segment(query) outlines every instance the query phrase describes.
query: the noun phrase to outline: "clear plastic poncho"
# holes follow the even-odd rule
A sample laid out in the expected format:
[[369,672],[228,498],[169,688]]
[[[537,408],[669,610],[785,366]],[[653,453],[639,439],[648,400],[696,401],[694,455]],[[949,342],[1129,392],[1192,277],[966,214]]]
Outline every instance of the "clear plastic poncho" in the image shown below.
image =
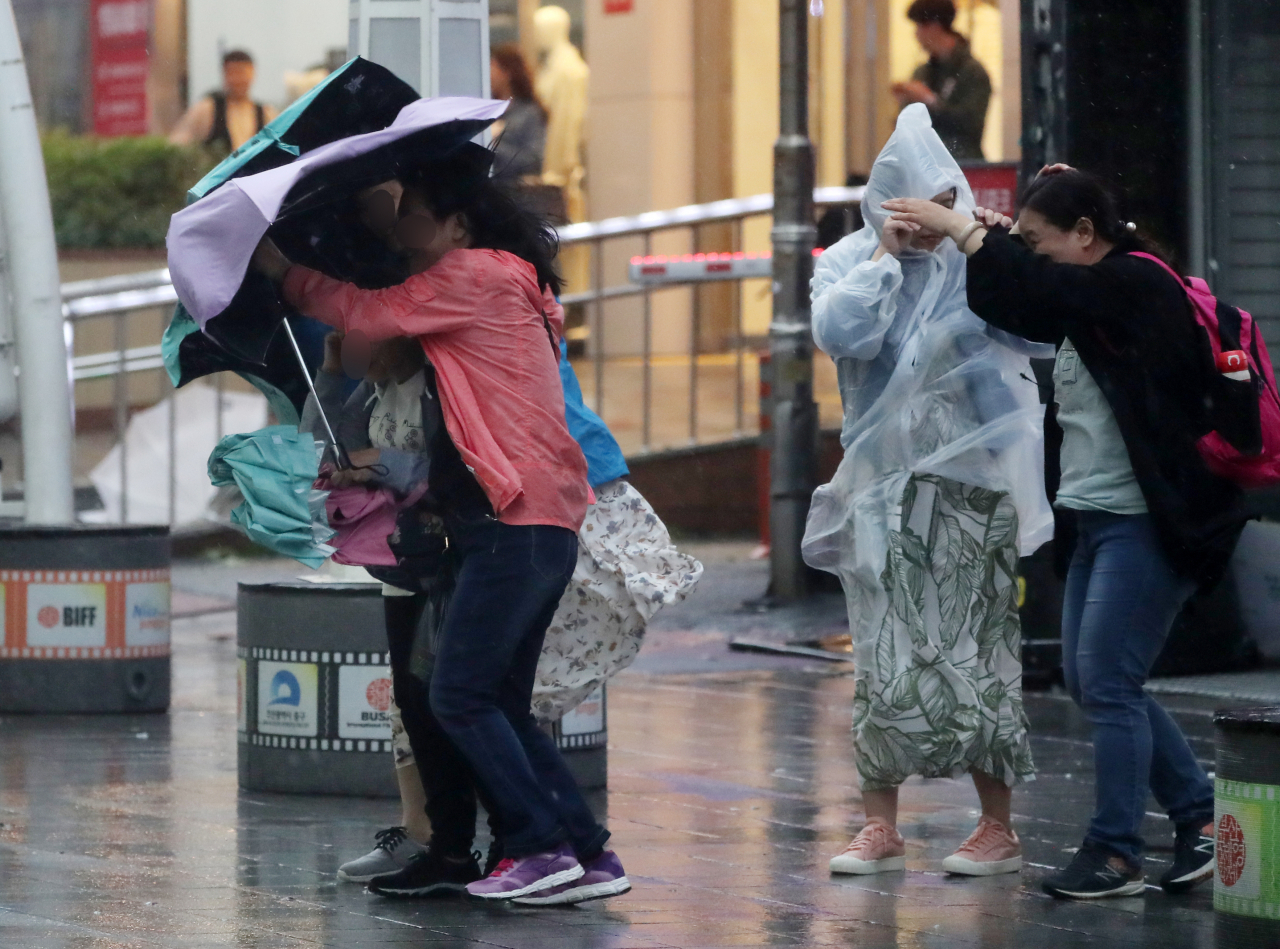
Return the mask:
[[987,325],[966,307],[966,259],[949,238],[934,252],[913,251],[872,262],[888,213],[880,204],[896,197],[932,198],[955,187],[957,211],[970,215],[974,200],[964,175],[933,130],[927,109],[918,103],[901,112],[896,130],[873,166],[861,208],[867,225],[821,254],[811,286],[813,331],[816,344],[835,359],[844,412],[841,440],[846,455],[831,482],[815,491],[803,545],[805,562],[880,594],[889,532],[900,530],[901,498],[912,474],[930,474],[1010,495],[1019,516],[1019,550],[1026,556],[1052,537],[1053,524],[1043,482],[1043,412],[1028,357],[1053,357],[1053,347],[1030,343]]

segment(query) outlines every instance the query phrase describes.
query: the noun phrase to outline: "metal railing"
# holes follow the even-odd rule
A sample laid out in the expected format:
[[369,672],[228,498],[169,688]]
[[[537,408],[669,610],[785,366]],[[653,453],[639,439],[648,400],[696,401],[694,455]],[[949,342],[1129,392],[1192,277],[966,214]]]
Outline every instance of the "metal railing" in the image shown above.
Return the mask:
[[[585,353],[575,359],[588,401],[616,431],[629,454],[648,452],[658,447],[708,443],[757,433],[757,423],[746,410],[752,396],[746,384],[746,365],[755,358],[752,338],[744,331],[741,274],[661,281],[632,282],[626,275],[631,256],[651,257],[656,243],[676,241],[700,252],[741,252],[746,221],[771,214],[773,196],[767,194],[560,227],[561,250],[584,247],[590,252],[590,286],[561,296],[567,310],[579,305],[586,309]],[[92,321],[112,320],[114,347],[101,352],[69,356],[69,376],[74,383],[112,378],[112,428],[120,449],[121,521],[128,520],[128,456],[126,435],[131,409],[127,380],[131,374],[164,369],[160,345],[128,346],[131,318],[178,302],[167,268],[144,272],[62,284],[62,297],[70,352],[75,329]],[[728,335],[716,352],[707,352],[700,343],[704,313],[691,284],[720,279],[733,284]],[[681,288],[693,297],[684,302],[689,315],[687,343],[682,353],[654,353],[654,296],[676,292]],[[700,385],[710,363],[719,376],[727,361],[731,371],[731,426],[706,426],[700,423]],[[639,352],[610,353],[608,307],[613,301],[640,297]],[[655,366],[675,366],[687,372],[684,416],[667,399],[661,427],[668,436],[664,444],[655,444]],[[175,521],[176,415],[172,388],[164,376],[161,401],[168,399],[169,519]],[[863,188],[823,188],[815,190],[815,204],[820,206],[855,204],[861,200]],[[610,388],[620,381],[625,372],[640,373],[638,407],[622,387],[619,399],[607,399]],[[707,247],[700,229],[709,225],[727,225],[730,232],[722,247]],[[610,244],[629,241],[637,254],[615,255],[617,267],[608,267]],[[223,432],[223,400],[219,397],[217,430]],[[619,270],[621,279],[607,281],[605,272]],[[223,373],[212,379],[221,396]]]
[[[561,248],[588,246],[591,252],[591,284],[588,290],[568,293],[561,298],[566,308],[578,303],[589,306],[590,320],[586,359],[590,363],[591,401],[598,414],[610,421],[606,397],[606,367],[611,360],[606,332],[606,302],[635,297],[642,297],[640,369],[640,437],[637,452],[654,450],[653,329],[653,295],[675,287],[719,280],[732,282],[736,287],[730,307],[733,322],[727,348],[733,362],[733,428],[730,437],[753,433],[746,410],[748,398],[744,375],[751,342],[743,328],[742,276],[731,271],[721,276],[709,275],[696,279],[607,283],[604,275],[607,242],[639,239],[638,257],[652,257],[656,237],[686,231],[696,256],[708,253],[742,251],[744,243],[744,227],[747,220],[772,214],[773,194],[763,194],[560,227]],[[702,316],[700,301],[695,293],[689,315],[686,445],[704,441],[700,425],[700,369]],[[860,203],[864,188],[815,188],[814,201],[819,207]],[[728,246],[713,247],[699,238],[701,227],[718,224],[730,224]]]

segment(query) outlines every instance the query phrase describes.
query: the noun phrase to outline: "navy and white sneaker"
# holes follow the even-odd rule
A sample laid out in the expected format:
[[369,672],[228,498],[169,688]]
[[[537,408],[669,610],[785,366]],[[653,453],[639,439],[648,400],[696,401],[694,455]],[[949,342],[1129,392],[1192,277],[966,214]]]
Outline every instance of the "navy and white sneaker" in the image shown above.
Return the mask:
[[1145,890],[1145,879],[1141,868],[1133,868],[1121,857],[1087,841],[1076,854],[1069,866],[1046,879],[1041,883],[1043,891],[1058,899],[1093,899],[1141,895]]
[[1173,894],[1184,893],[1213,876],[1216,862],[1214,828],[1213,823],[1202,826],[1193,825],[1180,827],[1176,832],[1173,864],[1161,877],[1160,884],[1166,893]]

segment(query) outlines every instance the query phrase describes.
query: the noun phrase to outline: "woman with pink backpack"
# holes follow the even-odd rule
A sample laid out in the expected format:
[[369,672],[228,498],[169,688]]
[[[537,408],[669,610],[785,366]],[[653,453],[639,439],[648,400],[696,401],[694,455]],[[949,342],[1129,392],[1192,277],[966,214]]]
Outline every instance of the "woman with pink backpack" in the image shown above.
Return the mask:
[[[1150,792],[1176,827],[1174,862],[1159,880],[1166,893],[1180,893],[1213,876],[1213,785],[1177,725],[1143,686],[1181,607],[1196,589],[1213,586],[1223,574],[1245,520],[1242,487],[1200,442],[1216,438],[1227,453],[1265,455],[1258,394],[1275,394],[1264,347],[1243,368],[1214,358],[1228,347],[1228,327],[1209,326],[1189,301],[1189,289],[1122,220],[1110,192],[1092,175],[1053,165],[1028,186],[1017,223],[980,208],[972,221],[929,202],[904,199],[884,203],[902,222],[947,233],[967,255],[968,306],[985,321],[1019,336],[1059,346],[1054,371],[1055,397],[1045,427],[1047,490],[1064,523],[1076,529],[1061,618],[1066,687],[1094,726],[1097,805],[1083,844],[1068,867],[1049,876],[1041,886],[1054,897],[1084,899],[1141,894],[1144,890],[1142,825]],[[1221,353],[1239,361],[1245,352]]]

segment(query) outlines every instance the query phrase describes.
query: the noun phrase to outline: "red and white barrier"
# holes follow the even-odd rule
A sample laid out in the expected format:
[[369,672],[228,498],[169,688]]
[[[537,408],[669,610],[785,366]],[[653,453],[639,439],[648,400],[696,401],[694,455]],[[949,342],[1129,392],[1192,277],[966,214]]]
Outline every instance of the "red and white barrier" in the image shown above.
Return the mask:
[[[705,253],[667,256],[636,256],[630,261],[629,275],[632,283],[646,285],[732,280],[748,278],[766,278],[772,276],[772,261],[770,252],[758,253],[735,252],[731,253]],[[815,249],[814,256],[820,256],[821,250]]]

